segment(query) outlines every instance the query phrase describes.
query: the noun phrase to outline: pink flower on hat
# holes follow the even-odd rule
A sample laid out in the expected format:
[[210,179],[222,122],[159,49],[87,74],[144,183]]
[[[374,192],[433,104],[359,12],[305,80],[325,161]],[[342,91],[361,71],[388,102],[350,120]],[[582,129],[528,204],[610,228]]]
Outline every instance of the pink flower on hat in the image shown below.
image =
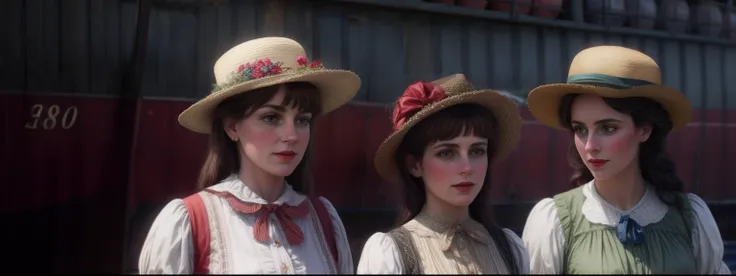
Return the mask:
[[298,65],[303,66],[305,66],[308,62],[306,57],[302,56],[298,56],[297,59],[297,61]]
[[313,60],[315,61],[312,61],[309,67],[312,68],[318,68],[322,67],[322,65],[321,61],[317,60]]

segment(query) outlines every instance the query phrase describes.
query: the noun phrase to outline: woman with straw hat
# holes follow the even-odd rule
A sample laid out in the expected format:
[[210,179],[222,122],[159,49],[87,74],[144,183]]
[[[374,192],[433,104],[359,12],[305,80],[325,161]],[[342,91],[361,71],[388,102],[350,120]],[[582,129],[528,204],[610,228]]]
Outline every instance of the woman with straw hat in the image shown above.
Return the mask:
[[380,146],[373,161],[378,173],[387,180],[403,186],[404,211],[398,227],[386,233],[379,232],[372,235],[365,244],[357,270],[358,274],[490,274],[528,273],[528,258],[520,238],[513,232],[495,225],[489,213],[490,187],[489,164],[501,160],[514,150],[519,140],[521,121],[516,104],[509,98],[490,90],[476,90],[461,73],[430,82],[416,82],[408,87],[398,101],[393,113],[394,131]]
[[543,85],[531,91],[528,97],[529,110],[537,120],[552,128],[570,131],[573,137],[569,156],[574,172],[571,183],[578,187],[553,197],[543,199],[533,207],[524,230],[523,239],[529,251],[532,273],[579,274],[701,274],[730,273],[723,262],[723,243],[716,223],[706,204],[696,195],[683,193],[683,183],[676,175],[673,162],[665,152],[665,140],[670,131],[681,130],[690,122],[692,112],[690,103],[682,93],[661,84],[661,73],[655,61],[641,52],[619,46],[599,46],[583,50],[572,60],[568,75],[567,83]]
[[345,274],[354,272],[351,254],[343,225],[334,207],[326,199],[304,196],[310,190],[307,157],[310,135],[315,118],[333,110],[348,102],[360,87],[360,78],[352,72],[326,69],[317,61],[308,62],[303,47],[294,40],[280,37],[268,37],[251,40],[235,46],[220,57],[215,64],[214,71],[217,83],[210,94],[181,113],[178,119],[181,125],[195,132],[209,134],[210,149],[200,175],[199,185],[206,189],[183,199],[175,199],[166,205],[155,220],[142,249],[139,262],[140,272],[149,274]]

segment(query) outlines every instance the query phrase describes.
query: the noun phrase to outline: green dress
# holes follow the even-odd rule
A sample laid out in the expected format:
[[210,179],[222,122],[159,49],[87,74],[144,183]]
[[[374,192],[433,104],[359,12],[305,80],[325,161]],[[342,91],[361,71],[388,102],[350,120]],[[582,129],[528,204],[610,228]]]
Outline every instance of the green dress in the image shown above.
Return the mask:
[[[592,223],[585,218],[581,211],[585,198],[581,187],[555,196],[554,200],[566,240],[566,250],[564,256],[564,274],[693,274],[697,273],[692,247],[692,240],[690,234],[692,214],[688,200],[682,200],[685,204],[683,212],[671,206],[663,219],[658,222],[642,227],[644,240],[641,244],[624,244],[619,240],[616,228],[606,225]],[[633,227],[626,232],[636,231]]]

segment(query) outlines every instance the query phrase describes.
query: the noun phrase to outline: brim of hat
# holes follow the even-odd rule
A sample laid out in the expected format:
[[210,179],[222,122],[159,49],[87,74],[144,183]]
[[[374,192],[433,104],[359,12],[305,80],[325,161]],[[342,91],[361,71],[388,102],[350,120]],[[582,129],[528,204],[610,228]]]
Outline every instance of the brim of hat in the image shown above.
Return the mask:
[[617,89],[590,85],[574,84],[550,84],[540,86],[534,89],[529,93],[527,101],[529,109],[534,118],[543,124],[556,129],[562,130],[567,129],[559,123],[559,107],[561,103],[561,99],[568,94],[589,94],[596,95],[607,98],[617,98],[640,97],[648,98],[660,103],[668,113],[673,125],[672,131],[680,130],[685,127],[692,119],[692,107],[687,97],[680,92],[672,88],[660,85],[650,85],[640,86],[629,89]]
[[374,165],[377,171],[385,180],[396,183],[400,182],[397,165],[394,161],[394,155],[406,135],[411,128],[429,116],[452,106],[469,103],[481,105],[492,111],[498,123],[498,128],[497,133],[499,134],[496,154],[492,158],[493,162],[501,161],[514,151],[519,142],[522,124],[522,120],[519,114],[517,104],[511,99],[492,90],[480,90],[449,97],[439,102],[424,108],[408,120],[397,130],[381,143],[376,153],[374,160]]
[[328,113],[340,107],[350,101],[355,95],[359,89],[361,82],[359,77],[355,73],[344,70],[332,70],[324,69],[317,71],[310,71],[302,73],[286,73],[274,76],[270,76],[246,82],[211,94],[192,105],[181,113],[178,118],[179,123],[186,128],[195,132],[202,133],[210,133],[214,110],[223,100],[236,95],[257,89],[280,84],[294,82],[307,82],[316,86],[320,91],[322,102],[322,114]]

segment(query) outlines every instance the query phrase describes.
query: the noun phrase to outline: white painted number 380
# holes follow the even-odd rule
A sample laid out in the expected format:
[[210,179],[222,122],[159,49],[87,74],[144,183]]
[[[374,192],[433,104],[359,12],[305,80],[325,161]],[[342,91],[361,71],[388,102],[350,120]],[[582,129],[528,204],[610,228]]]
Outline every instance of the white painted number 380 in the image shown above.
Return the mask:
[[54,129],[60,127],[63,129],[69,129],[74,126],[78,114],[78,110],[76,106],[68,106],[62,114],[61,109],[58,105],[51,105],[44,113],[44,105],[40,104],[34,104],[30,109],[30,117],[28,121],[25,125],[25,129],[38,129],[40,124],[43,129],[48,130]]

